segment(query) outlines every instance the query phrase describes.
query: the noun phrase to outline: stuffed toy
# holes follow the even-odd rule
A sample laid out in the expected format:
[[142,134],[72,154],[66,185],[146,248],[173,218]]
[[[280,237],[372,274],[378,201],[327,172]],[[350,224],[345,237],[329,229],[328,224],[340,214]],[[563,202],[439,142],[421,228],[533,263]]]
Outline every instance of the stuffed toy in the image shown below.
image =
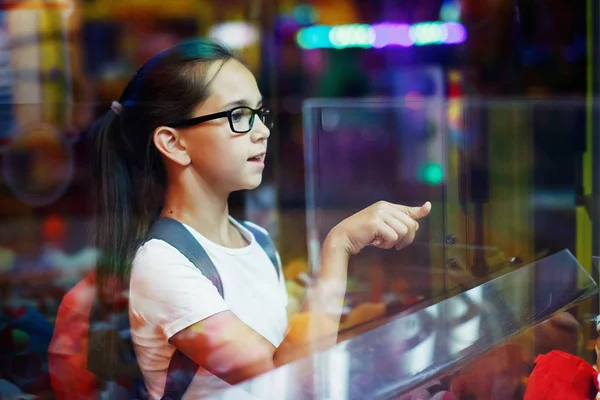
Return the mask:
[[598,373],[595,368],[579,357],[566,353],[562,351],[554,350],[545,355],[538,356],[535,361],[535,367],[528,380],[524,400],[591,400],[600,399],[598,392],[599,388],[598,377]]

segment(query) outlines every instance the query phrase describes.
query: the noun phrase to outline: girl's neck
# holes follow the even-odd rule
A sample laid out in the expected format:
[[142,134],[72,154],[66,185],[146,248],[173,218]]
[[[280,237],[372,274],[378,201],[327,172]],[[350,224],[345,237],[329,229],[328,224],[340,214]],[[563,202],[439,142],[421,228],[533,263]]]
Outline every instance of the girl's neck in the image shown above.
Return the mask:
[[193,228],[208,239],[216,243],[229,247],[239,247],[239,234],[231,224],[229,219],[228,196],[216,193],[200,186],[195,186],[193,190],[186,190],[185,185],[169,185],[166,193],[164,206],[161,213],[161,217],[169,217],[185,224]]

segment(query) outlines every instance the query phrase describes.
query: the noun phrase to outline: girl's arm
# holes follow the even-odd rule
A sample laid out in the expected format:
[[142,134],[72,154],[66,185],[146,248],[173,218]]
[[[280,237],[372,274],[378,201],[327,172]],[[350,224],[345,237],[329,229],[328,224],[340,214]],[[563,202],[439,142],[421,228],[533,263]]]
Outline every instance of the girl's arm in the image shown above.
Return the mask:
[[326,240],[322,250],[322,258],[323,272],[307,293],[300,316],[292,319],[286,336],[278,348],[243,322],[232,312],[228,310],[214,315],[187,328],[174,335],[170,341],[199,365],[229,383],[234,384],[266,372],[284,364],[308,355],[315,350],[310,341],[320,337],[319,348],[327,347],[335,342],[340,313],[332,312],[326,313],[322,311],[331,304],[335,304],[336,300],[344,296],[346,282],[345,278],[349,257],[342,247],[330,240]]
[[416,220],[429,215],[431,205],[427,203],[421,207],[410,207],[380,202],[344,220],[331,231],[323,244],[320,273],[309,290],[300,315],[290,321],[288,332],[280,346],[276,348],[267,340],[244,323],[230,311],[224,311],[196,323],[174,335],[170,341],[201,366],[232,385],[268,371],[278,366],[305,356],[314,351],[325,348],[336,342],[342,302],[345,293],[348,261],[351,255],[357,254],[365,247],[370,245],[387,249],[395,246],[398,250],[411,244],[418,229]]

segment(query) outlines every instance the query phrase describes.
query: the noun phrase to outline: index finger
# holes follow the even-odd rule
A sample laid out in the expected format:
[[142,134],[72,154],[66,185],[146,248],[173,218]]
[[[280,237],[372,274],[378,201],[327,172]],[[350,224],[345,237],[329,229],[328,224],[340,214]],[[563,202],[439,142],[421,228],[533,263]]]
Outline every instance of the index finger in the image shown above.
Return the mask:
[[414,219],[420,219],[425,217],[430,214],[431,208],[431,204],[428,200],[426,203],[419,207],[410,207],[402,205],[395,205],[398,209]]

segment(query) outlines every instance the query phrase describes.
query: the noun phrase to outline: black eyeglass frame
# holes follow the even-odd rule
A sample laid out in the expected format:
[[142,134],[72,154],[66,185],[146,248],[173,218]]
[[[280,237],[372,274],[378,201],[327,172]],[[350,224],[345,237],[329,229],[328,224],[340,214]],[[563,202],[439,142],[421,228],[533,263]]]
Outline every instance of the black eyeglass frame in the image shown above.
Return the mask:
[[[254,126],[255,117],[258,115],[261,120],[264,124],[267,117],[272,115],[272,109],[267,106],[262,106],[256,109],[246,106],[238,106],[226,111],[206,115],[184,120],[172,122],[164,125],[174,128],[190,127],[196,125],[213,120],[227,117],[232,131],[236,133],[247,133],[251,131]],[[232,114],[238,109],[246,109],[251,110],[252,114],[249,125],[249,130],[241,131],[235,129],[232,119]],[[273,126],[272,118],[266,127],[271,130]]]

